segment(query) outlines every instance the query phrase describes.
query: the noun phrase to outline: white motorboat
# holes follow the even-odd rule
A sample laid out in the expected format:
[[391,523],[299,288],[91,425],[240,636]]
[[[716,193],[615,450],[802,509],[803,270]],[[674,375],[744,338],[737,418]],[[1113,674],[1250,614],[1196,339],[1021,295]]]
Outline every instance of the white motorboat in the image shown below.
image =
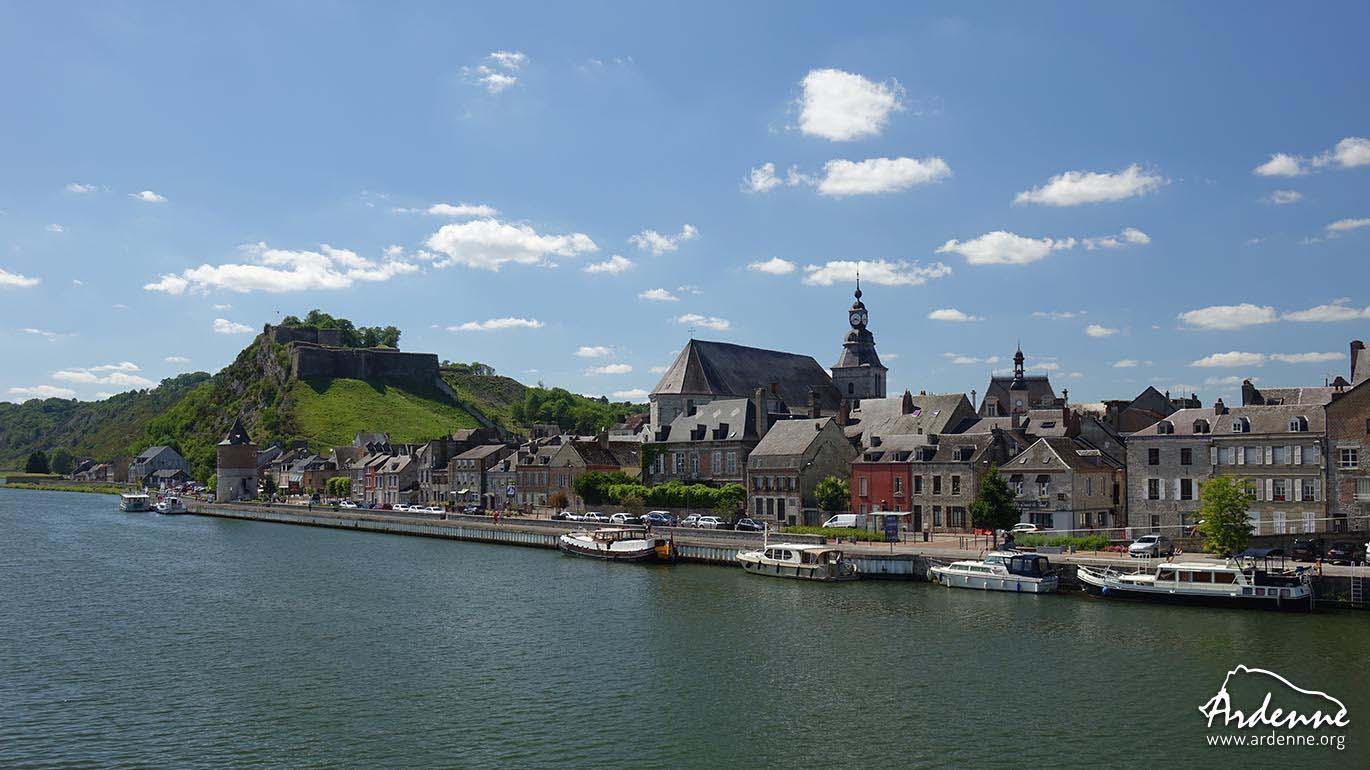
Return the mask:
[[[1080,566],[1076,575],[1088,593],[1105,598],[1166,603],[1292,610],[1312,610],[1314,603],[1314,593],[1307,567],[1291,570],[1269,569],[1269,558],[1284,556],[1277,549],[1252,549],[1222,564],[1206,562],[1167,562],[1156,565],[1151,571],[1127,572],[1107,568]],[[1256,567],[1257,560],[1265,560],[1265,568]]]
[[148,512],[152,510],[149,495],[141,493],[122,493],[120,497],[119,510],[125,512]]
[[155,507],[156,512],[167,515],[182,514],[188,512],[181,498],[169,496],[157,503]]
[[603,528],[594,530],[579,530],[561,535],[558,542],[559,549],[569,554],[614,561],[646,561],[660,558],[664,560],[670,558],[670,546],[665,540],[651,535],[641,528]]
[[938,582],[950,587],[970,588],[1001,591],[1035,593],[1049,593],[1058,590],[1059,578],[1053,571],[1048,558],[1039,554],[1001,551],[988,553],[982,560],[965,560],[932,567],[930,571]]
[[841,550],[827,545],[780,543],[771,545],[764,545],[761,550],[739,552],[736,557],[746,572],[761,575],[828,582],[854,580],[860,576],[854,563],[845,557]]

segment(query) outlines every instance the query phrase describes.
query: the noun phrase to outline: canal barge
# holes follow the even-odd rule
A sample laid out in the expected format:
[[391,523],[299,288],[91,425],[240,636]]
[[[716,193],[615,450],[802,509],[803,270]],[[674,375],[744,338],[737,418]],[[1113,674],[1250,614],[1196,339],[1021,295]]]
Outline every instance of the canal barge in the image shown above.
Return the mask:
[[147,512],[151,511],[150,497],[146,494],[140,493],[124,493],[120,495],[119,510],[123,512]]
[[752,574],[825,582],[856,580],[859,576],[855,563],[846,558],[841,550],[824,545],[782,543],[771,545],[765,545],[762,550],[738,552],[737,559],[745,571]]
[[1059,579],[1053,570],[1047,557],[1033,553],[991,552],[981,560],[966,560],[933,567],[930,571],[936,581],[950,587],[1028,593],[1049,593],[1057,590]]
[[163,499],[155,505],[155,511],[160,514],[169,515],[183,514],[187,512],[186,507],[179,497],[170,496]]
[[[1313,610],[1315,597],[1308,568],[1302,567],[1291,570],[1269,569],[1269,558],[1283,555],[1276,549],[1251,549],[1226,563],[1184,562],[1159,564],[1150,572],[1125,573],[1106,568],[1079,566],[1076,574],[1085,591],[1092,595],[1112,599],[1179,604],[1285,610]],[[1265,568],[1256,567],[1257,560],[1265,560]]]
[[602,528],[594,530],[579,530],[561,535],[558,540],[558,548],[566,554],[612,561],[648,561],[669,558],[670,545],[663,539],[655,537],[640,528]]

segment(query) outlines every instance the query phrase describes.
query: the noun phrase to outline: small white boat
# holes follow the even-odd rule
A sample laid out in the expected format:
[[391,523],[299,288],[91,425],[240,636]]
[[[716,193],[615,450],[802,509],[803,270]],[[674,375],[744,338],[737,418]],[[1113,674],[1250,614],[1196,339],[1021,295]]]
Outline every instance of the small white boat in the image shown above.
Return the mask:
[[1145,572],[1125,572],[1107,568],[1080,566],[1076,575],[1088,593],[1105,598],[1166,603],[1290,610],[1312,610],[1314,603],[1314,593],[1307,567],[1290,570],[1256,568],[1255,559],[1283,554],[1265,552],[1249,557],[1246,565],[1239,560],[1229,560],[1224,564],[1197,562],[1169,562],[1156,565],[1153,570]]
[[1048,558],[1037,554],[1000,551],[987,554],[983,560],[966,560],[933,567],[930,571],[938,582],[950,587],[971,588],[986,590],[1033,593],[1049,593],[1058,590],[1059,578],[1053,572]]
[[568,554],[615,561],[643,561],[657,559],[668,559],[670,546],[664,539],[654,537],[641,528],[604,528],[591,531],[581,530],[561,535],[558,542],[559,549]]
[[761,575],[828,582],[854,580],[860,576],[854,563],[846,558],[841,550],[825,545],[780,543],[772,545],[764,545],[761,550],[739,552],[736,557],[746,572]]
[[150,502],[150,498],[147,494],[137,493],[122,493],[120,497],[119,510],[123,512],[148,512],[152,510]]
[[156,512],[167,515],[184,514],[187,510],[183,502],[177,497],[167,497],[156,504],[155,508]]

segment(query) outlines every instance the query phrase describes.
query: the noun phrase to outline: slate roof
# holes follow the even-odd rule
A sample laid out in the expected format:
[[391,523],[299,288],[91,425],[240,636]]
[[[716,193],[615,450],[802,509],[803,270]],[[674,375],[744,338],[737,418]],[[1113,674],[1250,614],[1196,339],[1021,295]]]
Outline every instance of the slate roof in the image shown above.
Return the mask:
[[1059,437],[1040,438],[1025,450],[1005,463],[1000,472],[1009,474],[1044,471],[1049,472],[1067,469],[1074,471],[1108,471],[1119,469],[1122,465],[1086,442],[1074,439]]
[[[852,411],[844,431],[849,438],[860,436],[862,445],[868,446],[871,435],[887,436],[924,433],[943,433],[952,432],[959,427],[963,417],[973,416],[973,408],[963,393],[911,396],[914,412],[904,413],[904,395],[877,399],[862,399]],[[958,407],[964,403],[964,407],[958,417]]]
[[1335,388],[1329,387],[1294,387],[1278,388],[1264,387],[1256,390],[1266,405],[1272,405],[1271,401],[1278,401],[1284,405],[1298,405],[1321,406],[1331,402]]
[[160,455],[164,451],[170,451],[176,453],[170,447],[162,445],[148,447],[134,459],[134,463],[141,463],[149,461]]
[[357,446],[345,446],[343,447],[336,447],[333,451],[334,461],[340,469],[352,467],[354,463],[362,459],[365,451],[363,447]]
[[173,478],[177,476],[182,476],[186,475],[184,471],[180,469],[159,469],[151,474],[152,477],[157,478]]
[[252,443],[242,423],[241,418],[236,418],[232,426],[219,445],[247,445]]
[[413,462],[413,458],[406,454],[390,457],[383,466],[377,469],[377,473],[385,473],[387,474],[403,472]]
[[777,422],[769,428],[766,434],[751,452],[749,458],[757,458],[767,456],[802,456],[819,437],[826,425],[835,421],[830,417],[815,419],[810,418],[783,420]]
[[758,440],[755,428],[755,405],[748,397],[713,401],[697,408],[695,414],[681,414],[668,425],[668,434],[661,443],[687,443],[693,441]]
[[492,454],[498,453],[506,447],[502,444],[482,444],[455,456],[453,459],[470,460],[480,460]]
[[653,389],[652,394],[703,395],[718,397],[751,397],[757,387],[767,388],[775,382],[781,400],[795,407],[808,404],[811,390],[818,389],[820,408],[834,412],[839,408],[842,396],[831,380],[829,373],[810,356],[750,347],[730,343],[690,340]]
[[[1301,416],[1308,420],[1308,433],[1325,433],[1325,411],[1320,405],[1305,405],[1247,406],[1226,408],[1223,414],[1215,414],[1215,408],[1182,409],[1172,414],[1165,419],[1132,434],[1133,438],[1163,435],[1192,436],[1205,434],[1194,429],[1196,420],[1207,420],[1211,436],[1222,437],[1259,434],[1289,434],[1288,426],[1291,418]],[[1232,431],[1233,423],[1243,417],[1250,421],[1250,430],[1248,434]],[[1169,422],[1174,426],[1173,434],[1162,434],[1157,430],[1161,422]]]
[[[987,404],[997,400],[1003,413],[1012,409],[1012,401],[1008,391],[1015,379],[1011,376],[992,376],[978,410],[980,414],[985,415],[987,410]],[[1056,397],[1047,375],[1025,375],[1023,379],[1028,395],[1024,406],[1037,406],[1054,401]]]
[[358,432],[354,439],[354,444],[358,446],[364,446],[370,444],[385,444],[389,443],[390,438],[388,433],[382,432]]
[[880,437],[879,446],[867,446],[864,450],[853,462],[862,463],[895,463],[910,462],[921,447],[931,447],[928,435],[899,434]]
[[603,446],[596,440],[578,441],[572,443],[572,449],[580,455],[587,465],[596,466],[613,466],[634,469],[640,469],[640,453],[642,445],[640,441],[609,441]]

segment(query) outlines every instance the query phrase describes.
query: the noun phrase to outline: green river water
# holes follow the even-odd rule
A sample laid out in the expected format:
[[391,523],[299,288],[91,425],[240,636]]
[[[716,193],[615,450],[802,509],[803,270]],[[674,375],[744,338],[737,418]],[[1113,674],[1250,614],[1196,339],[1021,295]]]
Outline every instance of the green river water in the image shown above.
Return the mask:
[[[1370,765],[1370,613],[1283,614],[1121,604],[1069,595],[1030,596],[948,589],[923,583],[866,581],[827,586],[758,577],[725,567],[603,564],[542,550],[203,518],[118,513],[115,497],[0,489],[0,767],[635,767],[1200,766],[1248,763],[1351,767]],[[1323,691],[1347,705],[1349,727],[1293,731],[1343,740],[1343,747],[1212,748],[1206,736],[1280,731],[1208,729],[1199,711],[1238,664],[1275,671],[1299,687]]]

